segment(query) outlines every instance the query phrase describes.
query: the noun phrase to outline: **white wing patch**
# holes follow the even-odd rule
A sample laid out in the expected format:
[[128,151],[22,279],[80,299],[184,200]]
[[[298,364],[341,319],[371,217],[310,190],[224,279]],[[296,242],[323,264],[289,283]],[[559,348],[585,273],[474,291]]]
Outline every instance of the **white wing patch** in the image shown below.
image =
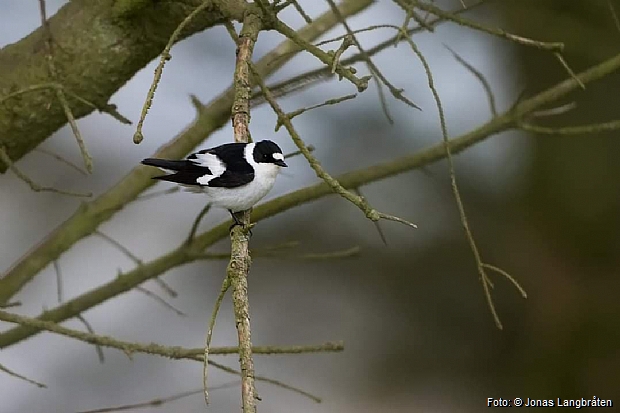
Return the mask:
[[192,161],[201,166],[209,168],[212,174],[210,175],[206,174],[202,176],[197,179],[197,183],[201,185],[207,185],[209,181],[215,178],[221,176],[225,172],[226,168],[223,162],[221,162],[217,156],[211,153],[196,153],[195,156],[196,159]]

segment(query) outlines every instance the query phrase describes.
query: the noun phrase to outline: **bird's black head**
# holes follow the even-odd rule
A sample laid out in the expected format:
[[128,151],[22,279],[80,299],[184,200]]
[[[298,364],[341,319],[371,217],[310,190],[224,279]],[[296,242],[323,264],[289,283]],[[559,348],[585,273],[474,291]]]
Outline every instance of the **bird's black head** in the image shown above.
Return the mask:
[[287,165],[284,161],[284,157],[282,151],[279,146],[275,143],[269,140],[262,140],[264,141],[257,142],[254,148],[253,155],[255,163],[271,163],[282,167],[286,167]]

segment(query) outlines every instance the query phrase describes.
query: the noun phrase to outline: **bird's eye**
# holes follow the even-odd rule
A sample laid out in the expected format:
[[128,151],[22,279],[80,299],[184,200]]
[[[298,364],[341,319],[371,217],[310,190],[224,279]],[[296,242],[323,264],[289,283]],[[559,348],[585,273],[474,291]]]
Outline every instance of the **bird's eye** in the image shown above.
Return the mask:
[[268,159],[268,155],[267,154],[263,154],[263,159]]

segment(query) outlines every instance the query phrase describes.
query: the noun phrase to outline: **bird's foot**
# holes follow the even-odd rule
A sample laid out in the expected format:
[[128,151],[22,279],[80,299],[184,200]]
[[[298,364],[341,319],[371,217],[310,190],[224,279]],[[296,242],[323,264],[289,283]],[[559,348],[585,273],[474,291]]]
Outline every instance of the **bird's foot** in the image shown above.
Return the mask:
[[229,232],[233,232],[232,231],[235,226],[240,226],[250,237],[253,235],[251,229],[256,225],[253,223],[249,223],[247,226],[242,223],[237,217],[235,213],[229,210],[230,213],[234,221],[234,222],[229,228]]
[[243,231],[247,233],[250,237],[253,235],[251,228],[252,228],[256,225],[253,223],[249,224],[246,226],[240,223],[239,224],[235,223],[233,223],[229,228],[229,232],[232,232],[234,228],[234,227],[239,226],[241,227]]

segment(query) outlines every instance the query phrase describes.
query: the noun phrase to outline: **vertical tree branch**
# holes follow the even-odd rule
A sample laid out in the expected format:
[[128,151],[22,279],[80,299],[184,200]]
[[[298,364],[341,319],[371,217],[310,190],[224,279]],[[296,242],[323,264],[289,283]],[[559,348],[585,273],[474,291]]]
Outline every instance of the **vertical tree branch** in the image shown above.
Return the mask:
[[[244,211],[241,221],[244,227],[234,226],[231,235],[231,256],[227,271],[233,290],[232,295],[239,346],[239,355],[242,385],[242,413],[255,413],[257,396],[254,381],[255,377],[251,345],[251,333],[249,313],[248,289],[247,278],[251,261],[249,249],[249,229],[250,211]],[[255,14],[247,14],[243,23],[243,27],[237,42],[237,56],[234,77],[234,100],[232,108],[232,120],[235,142],[246,143],[251,141],[249,130],[250,113],[249,102],[251,94],[250,71],[250,64],[255,43],[262,24],[259,16]]]

